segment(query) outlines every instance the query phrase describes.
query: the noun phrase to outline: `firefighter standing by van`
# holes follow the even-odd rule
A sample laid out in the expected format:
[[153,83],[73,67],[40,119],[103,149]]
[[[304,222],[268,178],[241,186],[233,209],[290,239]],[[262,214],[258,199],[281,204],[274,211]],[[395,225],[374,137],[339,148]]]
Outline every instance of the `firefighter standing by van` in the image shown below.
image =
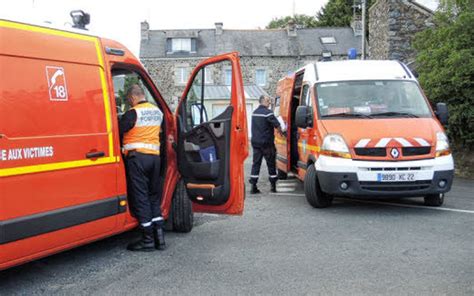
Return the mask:
[[161,125],[163,120],[163,114],[160,109],[146,100],[143,88],[136,83],[128,89],[126,96],[132,108],[123,115],[120,121],[120,136],[126,165],[128,190],[132,213],[139,221],[142,232],[141,239],[128,245],[127,249],[131,251],[151,251],[155,249],[164,250],[165,244],[163,227],[164,223],[160,207],[161,201],[158,188],[160,175],[160,141],[159,137]]
[[257,186],[262,159],[264,157],[267,164],[271,186],[271,192],[276,192],[276,182],[278,178],[276,170],[276,150],[274,142],[274,129],[277,128],[279,133],[283,133],[279,122],[272,111],[269,108],[271,104],[271,98],[262,94],[259,99],[260,106],[252,113],[252,133],[251,142],[253,149],[253,161],[250,179],[249,181],[252,186],[251,191],[252,194],[258,194],[260,191]]

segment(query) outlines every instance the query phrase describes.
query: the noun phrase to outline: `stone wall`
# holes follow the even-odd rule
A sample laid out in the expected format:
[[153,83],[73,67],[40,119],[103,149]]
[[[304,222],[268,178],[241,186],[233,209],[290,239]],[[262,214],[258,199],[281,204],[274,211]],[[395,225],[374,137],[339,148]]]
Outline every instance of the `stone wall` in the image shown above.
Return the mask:
[[[262,69],[266,70],[266,86],[261,86],[270,96],[275,96],[277,83],[280,79],[308,63],[314,62],[319,60],[321,56],[305,56],[303,57],[241,57],[241,64],[243,80],[245,85],[256,84],[256,69]],[[177,102],[181,96],[186,85],[177,83],[176,74],[177,67],[187,67],[190,75],[192,70],[203,58],[180,58],[176,59],[170,58],[142,58],[141,60],[145,67],[147,69],[162,95],[168,103],[171,109],[176,108]],[[212,76],[212,82],[216,85],[224,85],[224,80],[223,69],[214,72]],[[333,56],[333,60],[341,59],[346,57]]]
[[433,15],[432,11],[413,1],[407,0],[378,0],[369,10],[369,57],[372,59],[395,59],[408,63],[414,61],[416,54],[412,46],[412,44],[415,34],[423,30],[432,24],[431,21]]
[[372,59],[389,59],[389,30],[388,26],[389,22],[389,12],[390,8],[389,1],[383,0],[378,0],[369,10],[369,57]]

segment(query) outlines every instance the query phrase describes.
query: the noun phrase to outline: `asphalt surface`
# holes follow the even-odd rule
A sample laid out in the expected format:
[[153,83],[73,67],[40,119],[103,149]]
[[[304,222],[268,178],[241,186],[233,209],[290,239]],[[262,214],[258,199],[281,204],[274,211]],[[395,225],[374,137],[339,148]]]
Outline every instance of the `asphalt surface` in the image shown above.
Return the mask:
[[[474,295],[474,181],[456,179],[452,190],[446,197],[442,208],[428,208],[423,206],[422,199],[395,201],[364,201],[336,199],[332,208],[314,209],[305,200],[300,182],[294,179],[279,182],[277,194],[269,194],[269,185],[260,185],[263,195],[247,195],[245,214],[240,217],[195,214],[195,227],[190,234],[166,233],[168,248],[165,252],[133,253],[125,250],[126,243],[137,236],[137,232],[129,232],[11,269],[0,273],[0,295],[161,295],[236,295],[240,294],[295,295]],[[260,182],[266,182],[266,176]]]

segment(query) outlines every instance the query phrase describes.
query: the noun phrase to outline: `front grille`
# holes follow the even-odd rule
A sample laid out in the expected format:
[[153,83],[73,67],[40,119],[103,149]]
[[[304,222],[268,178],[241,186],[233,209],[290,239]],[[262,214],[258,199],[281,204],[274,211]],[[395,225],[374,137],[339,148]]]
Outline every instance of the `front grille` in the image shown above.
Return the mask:
[[370,191],[387,192],[411,191],[427,189],[431,186],[431,180],[420,180],[422,181],[404,182],[383,182],[363,181],[359,182],[361,189]]
[[430,153],[431,149],[431,147],[427,146],[429,147],[406,147],[402,148],[402,154],[405,156],[410,156],[425,155]]
[[356,154],[360,156],[368,156],[385,157],[386,155],[386,148],[354,148]]

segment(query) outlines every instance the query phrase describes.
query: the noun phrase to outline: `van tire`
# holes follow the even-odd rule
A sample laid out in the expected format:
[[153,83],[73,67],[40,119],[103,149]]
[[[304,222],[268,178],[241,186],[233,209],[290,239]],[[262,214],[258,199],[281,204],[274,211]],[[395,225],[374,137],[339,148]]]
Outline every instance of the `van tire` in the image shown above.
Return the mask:
[[424,197],[424,204],[427,206],[439,207],[440,206],[444,203],[444,193],[439,193],[441,194],[431,194]]
[[288,178],[288,174],[285,172],[279,169],[277,171],[278,179],[281,180],[286,180]]
[[315,208],[323,208],[331,206],[333,197],[327,194],[322,191],[318,180],[316,170],[314,165],[310,164],[307,169],[304,181],[304,189],[306,198],[309,204]]
[[188,196],[183,180],[181,180],[177,183],[173,197],[172,204],[172,211],[171,216],[173,228],[174,232],[180,232],[187,233],[191,231],[193,227],[193,221],[194,215],[192,209],[192,203]]

